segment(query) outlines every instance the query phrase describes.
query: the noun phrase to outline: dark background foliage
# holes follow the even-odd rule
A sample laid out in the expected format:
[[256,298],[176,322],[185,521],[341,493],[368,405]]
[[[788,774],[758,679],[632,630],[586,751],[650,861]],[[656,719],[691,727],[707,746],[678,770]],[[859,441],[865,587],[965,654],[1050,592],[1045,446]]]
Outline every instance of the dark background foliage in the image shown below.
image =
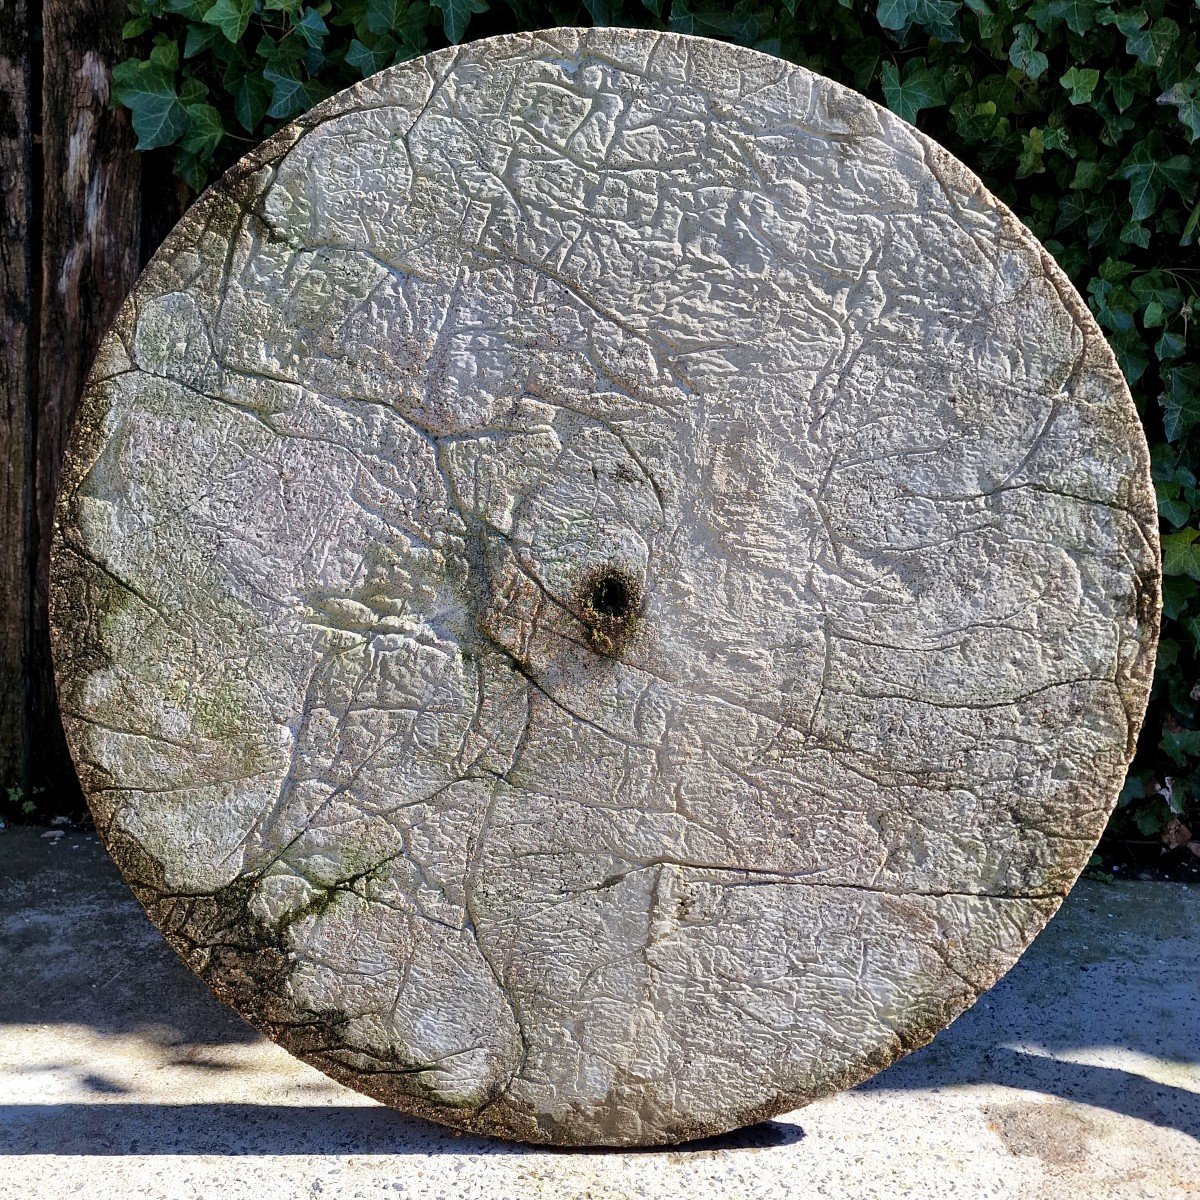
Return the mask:
[[1042,240],[1084,294],[1119,357],[1152,443],[1164,556],[1164,628],[1152,701],[1137,756],[1103,847],[1107,861],[1182,866],[1200,862],[1200,381],[1195,320],[1200,310],[1200,155],[1200,0],[824,0],[737,1],[689,0],[322,0],[130,0],[129,57],[114,73],[116,99],[130,109],[140,149],[171,155],[175,172],[196,190],[260,139],[328,94],[395,62],[468,37],[563,24],[632,24],[733,40],[783,56],[858,89],[922,128],[970,165]]

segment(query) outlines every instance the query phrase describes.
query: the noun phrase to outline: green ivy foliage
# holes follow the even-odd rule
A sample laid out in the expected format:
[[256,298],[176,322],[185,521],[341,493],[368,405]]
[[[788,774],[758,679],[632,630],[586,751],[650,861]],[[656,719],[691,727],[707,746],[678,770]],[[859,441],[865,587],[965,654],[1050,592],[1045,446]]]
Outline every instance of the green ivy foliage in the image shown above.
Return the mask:
[[1164,555],[1164,628],[1150,713],[1109,837],[1155,842],[1174,817],[1200,835],[1200,365],[1196,355],[1200,263],[1195,250],[1200,222],[1200,0],[776,0],[580,0],[131,0],[125,34],[136,53],[114,70],[115,99],[130,110],[140,149],[172,147],[176,172],[196,190],[256,142],[327,95],[387,66],[465,37],[564,24],[634,24],[735,40],[804,64],[875,98],[946,145],[1017,212],[1071,276],[1111,341],[1139,406],[1153,449]]

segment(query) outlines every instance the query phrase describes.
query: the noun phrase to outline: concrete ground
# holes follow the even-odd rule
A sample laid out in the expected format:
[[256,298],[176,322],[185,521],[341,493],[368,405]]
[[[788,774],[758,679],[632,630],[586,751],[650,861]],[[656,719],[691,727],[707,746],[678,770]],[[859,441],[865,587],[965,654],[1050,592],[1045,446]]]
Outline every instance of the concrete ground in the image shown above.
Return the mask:
[[0,833],[0,1199],[150,1197],[468,1200],[574,1200],[806,1198],[916,1200],[1149,1200],[1200,1197],[1200,889],[1179,884],[1084,882],[1011,974],[935,1041],[863,1086],[793,1114],[702,1144],[655,1152],[564,1152],[465,1137],[401,1116],[338,1086],[253,1033],[181,966],[151,927],[92,835],[17,828]]

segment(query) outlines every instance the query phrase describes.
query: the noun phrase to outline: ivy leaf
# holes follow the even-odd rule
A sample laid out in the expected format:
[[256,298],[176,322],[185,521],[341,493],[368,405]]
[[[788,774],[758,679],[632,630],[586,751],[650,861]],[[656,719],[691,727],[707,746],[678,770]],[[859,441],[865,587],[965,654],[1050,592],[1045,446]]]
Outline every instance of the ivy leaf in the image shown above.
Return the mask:
[[1049,67],[1049,61],[1046,55],[1037,49],[1038,33],[1032,25],[1023,22],[1014,27],[1016,36],[1010,47],[1009,58],[1011,63],[1031,79],[1037,79]]
[[272,87],[271,99],[266,116],[286,119],[305,111],[328,92],[318,84],[300,79],[297,65],[283,62],[274,62],[263,69],[263,77]]
[[1157,504],[1159,515],[1172,525],[1178,527],[1184,525],[1192,514],[1188,505],[1179,496],[1166,496],[1160,495]]
[[122,39],[127,40],[139,37],[151,27],[153,21],[147,16],[142,16],[126,21],[122,27],[121,34]]
[[1185,575],[1193,579],[1200,580],[1200,546],[1196,543],[1200,535],[1200,530],[1193,528],[1186,528],[1176,532],[1163,535],[1161,541],[1163,560],[1162,568],[1164,575],[1175,576]]
[[230,43],[237,43],[245,33],[254,7],[254,0],[217,0],[203,15],[203,23],[219,28]]
[[1104,186],[1108,177],[1097,162],[1085,161],[1077,164],[1075,172],[1070,184],[1071,189],[1081,189],[1094,191]]
[[155,39],[154,45],[149,55],[150,64],[173,76],[179,65],[179,50],[177,41],[164,34],[159,34]]
[[368,32],[379,35],[389,34],[397,27],[407,6],[407,0],[366,0],[365,13],[366,28]]
[[1121,11],[1113,11],[1109,8],[1105,8],[1096,16],[1101,25],[1114,25],[1127,39],[1137,34],[1147,22],[1148,16],[1144,8]]
[[881,73],[883,91],[888,108],[910,123],[915,123],[916,116],[922,109],[940,106],[945,102],[939,76],[925,66],[921,60],[912,60],[906,65],[903,80],[894,63],[884,62]]
[[152,53],[150,61],[127,60],[117,65],[112,72],[113,92],[116,100],[130,110],[138,150],[148,150],[174,144],[185,134],[188,123],[187,113],[176,92],[173,69],[167,71],[161,58],[157,62]]
[[969,144],[976,145],[994,138],[997,128],[1001,123],[997,118],[997,107],[994,101],[986,101],[976,104],[968,102],[965,97],[960,96],[951,107],[951,114],[955,130],[962,139]]
[[225,133],[218,110],[208,103],[195,103],[186,106],[188,121],[188,130],[180,142],[183,150],[203,160],[210,159],[223,138]]
[[1149,356],[1140,333],[1131,324],[1129,328],[1113,335],[1110,341],[1120,368],[1130,388],[1134,388],[1142,377],[1149,364]]
[[1129,203],[1133,219],[1138,222],[1153,215],[1159,204],[1164,188],[1168,185],[1180,191],[1188,179],[1192,164],[1187,156],[1180,154],[1164,160],[1155,160],[1145,143],[1139,143],[1120,171],[1118,176],[1130,182]]
[[1135,826],[1144,837],[1152,837],[1159,833],[1168,816],[1166,806],[1160,798],[1155,797],[1149,804],[1139,808],[1133,818]]
[[1179,765],[1184,766],[1187,758],[1200,755],[1200,730],[1181,729],[1165,731],[1161,741],[1161,748]]
[[1105,77],[1110,89],[1113,100],[1119,112],[1124,112],[1129,108],[1138,92],[1137,69],[1125,73],[1107,72]]
[[304,108],[304,86],[295,67],[285,65],[281,66],[269,65],[263,69],[263,76],[272,89],[270,104],[266,113],[271,117],[284,118],[299,114]]
[[1059,80],[1060,85],[1069,92],[1069,100],[1072,105],[1078,105],[1090,102],[1100,77],[1100,72],[1096,69],[1083,69],[1072,66]]
[[431,0],[431,3],[442,11],[444,32],[450,44],[459,44],[472,15],[488,11],[488,3],[484,0]]
[[1150,231],[1143,225],[1135,221],[1129,221],[1122,227],[1119,237],[1122,242],[1129,245],[1134,245],[1146,250],[1150,244]]
[[1022,152],[1018,161],[1016,175],[1019,180],[1044,171],[1043,155],[1046,145],[1043,130],[1037,126],[1022,135]]
[[1068,192],[1065,196],[1061,197],[1058,204],[1058,215],[1054,227],[1054,232],[1059,233],[1067,230],[1087,218],[1090,212],[1092,198]]
[[1156,67],[1160,66],[1167,51],[1179,38],[1179,27],[1174,20],[1161,16],[1147,29],[1139,31],[1131,36],[1127,36],[1127,50],[1145,65]]
[[1106,281],[1114,283],[1122,283],[1135,273],[1135,264],[1124,260],[1108,258],[1100,267],[1098,273],[1100,278]]
[[847,50],[843,56],[843,61],[852,74],[855,86],[861,91],[868,91],[880,61],[880,51],[877,45],[869,42]]
[[[1189,503],[1200,507],[1200,489],[1196,473],[1185,464],[1178,453],[1169,446],[1159,445],[1152,450],[1152,474],[1156,484],[1169,484],[1181,490],[1187,497]],[[1200,462],[1196,466],[1200,470]]]
[[253,132],[258,126],[265,116],[270,102],[271,89],[261,75],[254,73],[247,73],[235,85],[233,92],[235,117],[247,132]]
[[222,35],[221,31],[214,26],[202,24],[189,24],[188,30],[183,47],[183,58],[187,60],[208,50]]
[[[1186,610],[1190,602],[1197,594],[1196,582],[1184,576],[1167,576],[1162,580],[1163,613],[1170,621],[1178,620]],[[1160,663],[1162,660],[1162,654],[1160,649]]]
[[204,100],[208,94],[208,87],[199,79],[185,75],[182,79],[178,94],[179,101],[187,108]]
[[1147,793],[1145,780],[1131,773],[1127,778],[1118,798],[1118,804],[1122,806],[1126,805],[1132,800],[1145,798]]
[[177,176],[193,191],[200,191],[204,184],[206,172],[205,167],[194,155],[182,150],[182,147],[177,155],[174,169]]
[[1187,246],[1191,244],[1196,230],[1200,225],[1200,203],[1196,203],[1186,223],[1180,238],[1180,246]]
[[1046,149],[1059,150],[1071,158],[1076,157],[1076,151],[1070,146],[1069,137],[1065,129],[1058,122],[1055,116],[1051,116],[1049,125],[1043,130],[1043,141]]
[[1069,147],[1066,134],[1060,127],[1054,126],[1033,128],[1021,136],[1022,150],[1017,166],[1016,178],[1021,179],[1045,170],[1043,155],[1046,150],[1061,150],[1069,157],[1075,157],[1075,151]]
[[975,14],[980,38],[986,41],[996,35],[1002,26],[1000,19],[986,0],[966,0],[966,7]]
[[[1189,141],[1196,141],[1200,136],[1200,78],[1193,78],[1183,82],[1177,83],[1158,97],[1157,103],[1176,107],[1179,121],[1189,130]],[[1200,73],[1200,65],[1196,69]]]
[[876,19],[882,28],[894,31],[905,30],[913,20],[918,0],[879,0],[876,11]]
[[1078,35],[1083,35],[1091,29],[1094,23],[1096,5],[1095,0],[1041,0],[1029,10],[1028,15],[1037,25],[1042,32],[1048,32],[1057,22],[1064,21],[1072,32]]
[[315,9],[308,8],[304,10],[302,18],[294,24],[294,28],[310,47],[320,47],[329,32],[328,27],[322,17]]
[[346,63],[358,71],[365,78],[387,66],[392,60],[397,48],[397,43],[390,37],[384,36],[379,38],[373,38],[370,46],[356,38],[352,40],[350,47],[345,56]]
[[1200,365],[1193,364],[1171,369],[1167,389],[1161,399],[1164,428],[1168,441],[1174,443],[1191,430],[1200,425]]
[[1089,248],[1101,245],[1110,235],[1111,228],[1119,224],[1117,209],[1119,204],[1110,190],[1091,198],[1088,204],[1087,239]]
[[1126,288],[1115,282],[1101,278],[1092,280],[1088,286],[1092,310],[1098,322],[1105,328],[1115,333],[1127,332],[1133,328],[1134,322],[1133,312],[1134,304],[1132,295]]
[[948,44],[961,42],[962,38],[958,25],[958,12],[961,7],[960,0],[917,0],[914,16],[915,23],[941,42]]
[[1161,271],[1153,270],[1140,275],[1130,284],[1130,291],[1145,310],[1153,306],[1162,314],[1176,314],[1184,304],[1184,295],[1180,289],[1173,281],[1172,277]]
[[715,8],[693,8],[684,0],[673,0],[668,27],[671,31],[703,36],[728,38],[746,45],[757,37],[758,27],[757,22],[744,0],[740,1],[730,9]]
[[1182,356],[1186,348],[1186,342],[1183,336],[1170,330],[1164,330],[1155,345],[1155,355],[1161,361],[1171,360]]

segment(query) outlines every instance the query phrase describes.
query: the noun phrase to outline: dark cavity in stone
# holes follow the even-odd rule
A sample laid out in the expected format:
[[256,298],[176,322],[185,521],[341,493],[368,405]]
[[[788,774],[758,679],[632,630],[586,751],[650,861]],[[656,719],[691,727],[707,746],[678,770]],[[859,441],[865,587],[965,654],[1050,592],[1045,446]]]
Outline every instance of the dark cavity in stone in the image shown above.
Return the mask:
[[643,594],[641,579],[622,567],[608,565],[589,572],[581,581],[576,597],[576,611],[588,628],[593,649],[605,655],[615,655],[634,636],[642,603]]
[[590,607],[601,619],[620,620],[629,616],[633,608],[633,598],[626,582],[618,573],[604,573],[593,584],[590,597]]

